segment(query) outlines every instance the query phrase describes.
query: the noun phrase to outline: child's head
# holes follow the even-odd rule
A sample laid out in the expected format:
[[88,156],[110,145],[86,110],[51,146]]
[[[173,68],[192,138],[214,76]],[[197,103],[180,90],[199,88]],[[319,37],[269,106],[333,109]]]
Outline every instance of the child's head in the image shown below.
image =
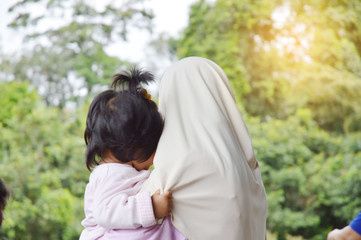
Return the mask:
[[0,209],[1,213],[0,218],[0,227],[1,227],[3,219],[3,212],[5,208],[7,200],[9,196],[9,192],[2,180],[0,178]]
[[[144,89],[140,87],[140,83],[148,83],[154,80],[153,75],[148,72],[143,72],[134,68],[128,73],[116,74],[111,86],[115,90],[108,90],[101,93],[95,97],[90,106],[89,111],[87,116],[86,127],[84,134],[85,141],[87,145],[86,156],[86,164],[89,170],[94,166],[99,164],[97,157],[102,158],[109,151],[119,161],[125,163],[133,161],[143,162],[150,158],[155,151],[162,132],[164,123],[155,103],[149,99]],[[117,86],[122,88],[116,91]]]

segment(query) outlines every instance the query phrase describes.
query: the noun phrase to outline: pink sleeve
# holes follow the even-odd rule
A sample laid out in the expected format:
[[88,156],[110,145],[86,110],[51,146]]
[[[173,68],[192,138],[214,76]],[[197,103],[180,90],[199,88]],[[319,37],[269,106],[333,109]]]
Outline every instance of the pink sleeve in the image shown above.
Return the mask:
[[136,195],[136,196],[139,207],[140,218],[142,223],[143,228],[144,227],[148,227],[156,224],[156,220],[154,214],[152,202],[151,197],[149,192],[141,192]]
[[125,192],[114,195],[114,188],[105,186],[103,186],[98,188],[94,196],[94,206],[98,206],[94,210],[93,214],[96,224],[108,229],[134,229],[140,227],[147,227],[156,224],[156,220],[154,216],[151,197],[149,192],[141,192],[134,196],[128,196]]

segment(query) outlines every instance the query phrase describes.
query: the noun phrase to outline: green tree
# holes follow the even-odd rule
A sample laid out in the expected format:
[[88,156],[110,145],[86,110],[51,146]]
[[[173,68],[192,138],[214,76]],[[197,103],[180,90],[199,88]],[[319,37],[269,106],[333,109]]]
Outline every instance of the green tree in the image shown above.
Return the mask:
[[234,89],[248,112],[264,118],[270,116],[284,119],[304,107],[311,109],[313,117],[322,128],[339,132],[357,131],[361,129],[361,111],[359,103],[361,96],[360,86],[361,82],[361,54],[360,50],[361,28],[361,5],[359,1],[326,0],[318,1],[268,1],[264,0],[256,1],[237,1],[233,0],[217,1],[213,4],[201,0],[192,6],[189,21],[189,26],[184,30],[183,35],[178,41],[177,53],[180,58],[193,55],[203,56],[213,60],[223,67],[229,78]]
[[262,174],[268,197],[268,215],[267,224],[268,230],[277,234],[279,239],[286,239],[287,235],[301,236],[307,239],[325,239],[328,232],[333,228],[346,226],[357,214],[361,208],[361,202],[359,198],[361,194],[361,177],[358,170],[361,166],[361,133],[354,133],[347,136],[336,136],[320,129],[312,119],[311,110],[303,109],[285,120],[271,119],[263,123],[259,118],[248,117],[247,120],[257,157],[260,162]]
[[65,109],[61,110],[55,107],[47,107],[35,90],[26,82],[0,83],[0,103],[3,107],[0,111],[0,169],[1,177],[11,189],[12,193],[6,209],[6,220],[3,224],[3,228],[0,234],[0,239],[78,239],[81,229],[80,223],[84,216],[83,207],[83,195],[88,176],[84,161],[85,144],[82,138],[82,133],[84,126],[85,111],[81,109],[74,112]]
[[[81,89],[90,94],[101,85],[108,84],[111,76],[119,70],[122,65],[129,65],[129,63],[122,59],[121,53],[115,58],[104,50],[114,42],[125,41],[130,27],[151,30],[152,12],[144,8],[142,0],[132,1],[123,1],[121,5],[116,2],[109,3],[102,6],[96,6],[89,1],[83,0],[74,1],[68,0],[47,0],[37,1],[27,0],[19,1],[13,6],[8,11],[16,16],[9,26],[14,29],[27,32],[25,39],[29,50],[17,57],[13,55],[3,59],[0,69],[6,80],[29,81],[38,88],[39,92],[44,98],[48,105],[59,106],[63,107],[68,100],[75,101],[82,95],[78,93]],[[45,11],[40,16],[33,11],[33,7],[43,7]],[[41,27],[47,22],[53,25],[44,31]]]

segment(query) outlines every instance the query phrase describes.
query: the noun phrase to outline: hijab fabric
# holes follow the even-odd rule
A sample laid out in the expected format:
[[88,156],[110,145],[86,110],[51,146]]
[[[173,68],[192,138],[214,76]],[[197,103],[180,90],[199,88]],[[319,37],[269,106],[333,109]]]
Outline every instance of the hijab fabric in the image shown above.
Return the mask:
[[224,72],[219,66],[210,60],[198,57],[191,57],[180,60],[168,69],[161,80],[159,100],[159,109],[165,120],[164,130],[160,139],[154,161],[155,168],[141,190],[153,193],[158,189],[173,191],[173,200],[172,219],[174,226],[191,240],[215,239],[240,240],[264,240],[266,235],[266,213],[267,209],[266,196],[258,164],[254,154],[250,136],[246,126],[237,107],[232,89]]

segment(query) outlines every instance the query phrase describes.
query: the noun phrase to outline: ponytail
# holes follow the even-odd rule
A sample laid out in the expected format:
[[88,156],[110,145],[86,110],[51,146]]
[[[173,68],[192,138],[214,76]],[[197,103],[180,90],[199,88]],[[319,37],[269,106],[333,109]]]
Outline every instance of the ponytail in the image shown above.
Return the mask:
[[113,81],[110,87],[115,89],[120,86],[121,86],[123,90],[126,90],[126,86],[127,87],[129,91],[135,93],[139,93],[143,88],[139,87],[140,84],[149,84],[149,83],[154,81],[154,77],[152,73],[135,68],[137,67],[132,67],[129,72],[125,72],[113,75]]

